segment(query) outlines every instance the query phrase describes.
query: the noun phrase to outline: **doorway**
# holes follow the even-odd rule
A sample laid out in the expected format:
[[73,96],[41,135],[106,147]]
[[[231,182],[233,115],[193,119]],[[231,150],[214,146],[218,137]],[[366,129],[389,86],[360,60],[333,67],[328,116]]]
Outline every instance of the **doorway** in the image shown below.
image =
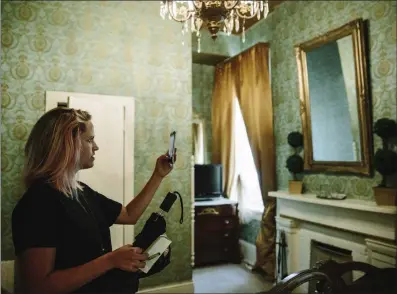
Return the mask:
[[[134,97],[129,97],[109,96],[103,95],[79,93],[46,91],[46,111],[62,105],[73,108],[85,110],[91,114],[93,123],[95,128],[95,139],[99,147],[94,167],[90,169],[80,171],[78,175],[80,181],[84,182],[93,189],[109,198],[126,205],[131,201],[134,195]],[[134,237],[134,227],[131,225],[113,225],[110,229],[113,248],[118,248],[126,244],[132,244]]]

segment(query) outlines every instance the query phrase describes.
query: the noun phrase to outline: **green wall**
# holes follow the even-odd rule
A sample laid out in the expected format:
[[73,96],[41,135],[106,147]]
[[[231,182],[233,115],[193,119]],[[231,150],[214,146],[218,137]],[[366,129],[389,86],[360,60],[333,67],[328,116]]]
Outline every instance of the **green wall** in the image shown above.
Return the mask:
[[[181,28],[176,22],[161,20],[158,1],[51,2],[6,2],[2,1],[2,121],[1,170],[2,206],[2,260],[14,258],[10,223],[13,207],[22,194],[20,175],[23,163],[23,148],[30,130],[35,122],[44,112],[44,94],[46,90],[82,92],[99,94],[132,96],[136,98],[135,159],[135,193],[139,192],[149,178],[155,165],[155,159],[167,149],[170,129],[178,130],[178,160],[174,171],[162,184],[147,212],[142,219],[146,219],[151,212],[156,209],[168,191],[178,190],[183,197],[185,212],[189,212],[191,207],[190,192],[191,121],[192,105],[192,80],[191,37],[181,35]],[[163,273],[143,281],[143,286],[190,280],[192,276],[190,264],[191,256],[191,226],[190,213],[185,213],[185,221],[183,225],[178,224],[180,208],[176,204],[169,218],[168,233],[173,241],[172,262]],[[135,229],[141,230],[143,220]]]
[[[294,45],[311,39],[343,25],[360,17],[369,22],[369,33],[370,61],[369,68],[372,91],[373,120],[385,117],[396,119],[397,113],[396,94],[396,1],[286,1],[277,8],[267,19],[260,22],[248,30],[247,39],[242,49],[246,49],[258,42],[270,42],[271,50],[271,62],[272,88],[276,145],[278,189],[287,190],[290,175],[285,166],[286,159],[292,152],[287,143],[288,132],[301,130],[301,123],[299,111],[299,99],[297,73]],[[309,192],[317,192],[322,184],[328,184],[338,190],[347,193],[348,197],[372,200],[373,196],[372,187],[377,185],[380,181],[380,176],[377,172],[374,178],[369,178],[358,176],[348,176],[319,174],[305,175],[304,179],[305,185]],[[375,137],[375,149],[380,147],[380,139]]]
[[[271,67],[277,162],[277,175],[278,189],[287,191],[290,175],[285,166],[285,161],[292,152],[287,143],[287,137],[289,132],[301,129],[301,122],[299,112],[299,99],[296,62],[295,58],[294,45],[306,41],[360,17],[369,20],[370,66],[374,120],[384,117],[397,118],[396,93],[396,3],[391,1],[286,1],[265,19],[259,22],[247,31],[246,42],[242,43],[237,36],[220,36],[215,42],[203,32],[201,51],[206,53],[221,54],[233,56],[259,42],[269,42],[271,47]],[[309,192],[315,192],[319,190],[321,184],[330,184],[337,190],[347,193],[349,197],[354,198],[373,199],[372,187],[379,183],[381,177],[376,173],[374,178],[355,176],[328,175],[319,173],[311,175],[305,175],[305,185]],[[207,88],[210,80],[205,72],[210,70],[203,65],[193,65],[193,109],[201,109],[209,107],[210,102]],[[259,222],[254,221],[241,227],[241,238],[254,244],[259,228]],[[192,40],[192,50],[197,50],[196,39],[193,35]],[[375,136],[375,148],[380,147],[380,141]],[[211,136],[207,134],[210,141]]]

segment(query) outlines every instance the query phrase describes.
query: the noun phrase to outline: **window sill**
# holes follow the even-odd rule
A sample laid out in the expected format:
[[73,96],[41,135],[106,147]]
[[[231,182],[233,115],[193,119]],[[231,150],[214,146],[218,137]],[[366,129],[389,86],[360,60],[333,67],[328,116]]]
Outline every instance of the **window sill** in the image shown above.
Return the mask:
[[251,209],[253,208],[247,208],[246,207],[245,212],[241,212],[244,213],[246,215],[250,215],[250,217],[248,218],[253,219],[260,220],[262,219],[262,215],[264,210],[264,208],[260,209],[260,208]]
[[250,211],[254,213],[260,213],[262,214],[264,210],[264,209],[263,205],[262,207],[249,208],[248,206],[246,209],[248,211]]

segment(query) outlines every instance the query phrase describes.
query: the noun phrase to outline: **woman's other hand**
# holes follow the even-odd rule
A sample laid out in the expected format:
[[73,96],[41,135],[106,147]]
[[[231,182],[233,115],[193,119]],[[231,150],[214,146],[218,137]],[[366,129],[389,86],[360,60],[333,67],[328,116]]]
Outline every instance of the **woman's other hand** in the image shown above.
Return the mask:
[[125,271],[134,272],[138,271],[140,268],[144,268],[146,264],[145,261],[148,257],[147,253],[143,253],[141,248],[134,247],[131,245],[125,245],[114,251],[109,254],[110,261],[113,267],[113,268],[117,268]]
[[[172,170],[173,169],[173,165],[170,161],[170,159],[167,151],[167,153],[162,155],[157,159],[154,173],[158,176],[162,178],[163,178],[169,174]],[[174,158],[174,160],[172,161],[176,162],[177,156],[176,154],[177,150],[175,147]]]

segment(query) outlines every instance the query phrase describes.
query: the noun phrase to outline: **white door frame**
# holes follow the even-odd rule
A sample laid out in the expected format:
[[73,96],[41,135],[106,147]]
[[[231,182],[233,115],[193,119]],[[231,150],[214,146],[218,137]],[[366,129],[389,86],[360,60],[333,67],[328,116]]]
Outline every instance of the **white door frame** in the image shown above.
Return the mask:
[[[70,92],[46,91],[45,96],[45,112],[57,107],[59,102],[68,104],[69,100],[69,97],[74,97],[90,99],[96,102],[101,101],[108,103],[117,103],[125,106],[125,134],[124,149],[126,154],[130,154],[133,156],[126,156],[124,164],[125,177],[124,184],[124,205],[127,205],[134,197],[134,131],[135,109],[135,97],[119,96],[114,96],[94,94]],[[123,234],[124,244],[132,244],[134,239],[134,225],[123,225]]]

